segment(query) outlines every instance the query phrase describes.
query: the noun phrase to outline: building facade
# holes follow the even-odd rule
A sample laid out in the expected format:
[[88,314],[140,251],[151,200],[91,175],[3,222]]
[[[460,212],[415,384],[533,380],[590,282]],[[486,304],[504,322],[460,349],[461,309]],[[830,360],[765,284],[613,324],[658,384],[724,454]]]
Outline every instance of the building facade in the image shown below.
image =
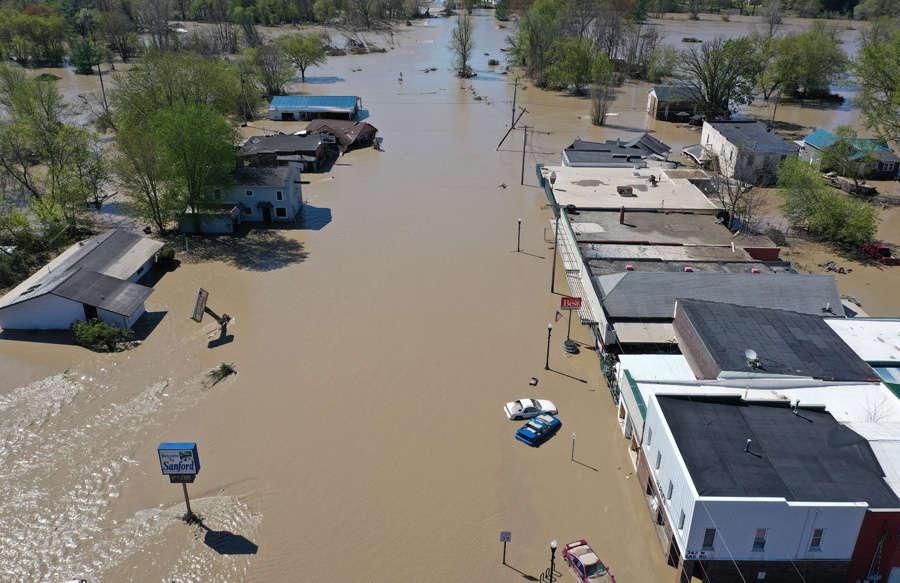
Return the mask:
[[758,186],[768,186],[775,183],[777,176],[777,167],[780,162],[788,157],[797,156],[797,146],[784,140],[759,121],[713,121],[703,123],[701,138],[701,144],[713,161],[713,167],[727,177]]

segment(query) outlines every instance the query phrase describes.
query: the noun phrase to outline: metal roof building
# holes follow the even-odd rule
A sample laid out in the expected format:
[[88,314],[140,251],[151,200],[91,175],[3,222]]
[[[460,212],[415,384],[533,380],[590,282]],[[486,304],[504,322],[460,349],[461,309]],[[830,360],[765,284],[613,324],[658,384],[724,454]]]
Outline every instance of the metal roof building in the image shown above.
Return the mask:
[[277,96],[272,99],[269,109],[270,120],[295,121],[301,121],[319,118],[355,119],[361,107],[360,97],[356,96]]
[[66,329],[74,322],[95,317],[123,328],[130,328],[144,311],[144,302],[153,289],[136,283],[149,270],[162,243],[122,229],[117,229],[75,244],[0,299],[0,327],[5,330],[22,329]]

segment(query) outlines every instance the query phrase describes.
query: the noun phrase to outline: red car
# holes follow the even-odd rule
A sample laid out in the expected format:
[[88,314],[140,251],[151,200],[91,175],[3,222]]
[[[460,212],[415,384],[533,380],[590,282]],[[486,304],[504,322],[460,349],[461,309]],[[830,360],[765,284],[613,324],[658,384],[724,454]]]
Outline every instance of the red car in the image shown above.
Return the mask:
[[593,551],[584,539],[568,543],[563,550],[563,556],[578,579],[583,583],[615,583],[615,579]]
[[880,243],[865,243],[862,247],[863,251],[870,255],[878,261],[884,264],[891,265],[896,265],[900,264],[900,258],[894,256],[888,246]]

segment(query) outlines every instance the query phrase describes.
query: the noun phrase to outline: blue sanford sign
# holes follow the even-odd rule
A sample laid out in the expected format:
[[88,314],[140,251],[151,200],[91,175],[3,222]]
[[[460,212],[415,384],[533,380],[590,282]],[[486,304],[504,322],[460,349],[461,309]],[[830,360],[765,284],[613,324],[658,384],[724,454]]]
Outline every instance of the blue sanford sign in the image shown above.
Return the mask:
[[200,469],[200,466],[196,442],[164,442],[159,445],[158,452],[161,469],[163,475],[197,475]]

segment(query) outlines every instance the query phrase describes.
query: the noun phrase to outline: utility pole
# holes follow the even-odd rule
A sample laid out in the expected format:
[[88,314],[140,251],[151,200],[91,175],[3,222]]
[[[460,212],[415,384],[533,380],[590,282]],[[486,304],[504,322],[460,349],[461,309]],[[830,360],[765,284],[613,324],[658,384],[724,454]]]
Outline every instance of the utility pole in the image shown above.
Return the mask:
[[99,61],[97,64],[98,72],[103,100],[104,106],[104,111],[107,115],[109,112],[109,108],[106,96],[102,73]]
[[515,129],[515,122],[516,124],[515,115],[516,110],[517,90],[519,80],[518,76],[515,80],[514,93],[514,97],[512,106],[511,119],[511,127]]
[[561,212],[557,205],[554,209],[556,214],[556,217],[554,233],[554,240],[553,257],[551,281],[551,293],[555,293],[555,282],[556,260],[558,252],[558,235],[560,214]]
[[528,133],[528,126],[524,124],[523,128],[524,132],[523,143],[522,156],[521,173],[521,177],[520,184],[524,186],[524,173],[525,161],[526,149]]

